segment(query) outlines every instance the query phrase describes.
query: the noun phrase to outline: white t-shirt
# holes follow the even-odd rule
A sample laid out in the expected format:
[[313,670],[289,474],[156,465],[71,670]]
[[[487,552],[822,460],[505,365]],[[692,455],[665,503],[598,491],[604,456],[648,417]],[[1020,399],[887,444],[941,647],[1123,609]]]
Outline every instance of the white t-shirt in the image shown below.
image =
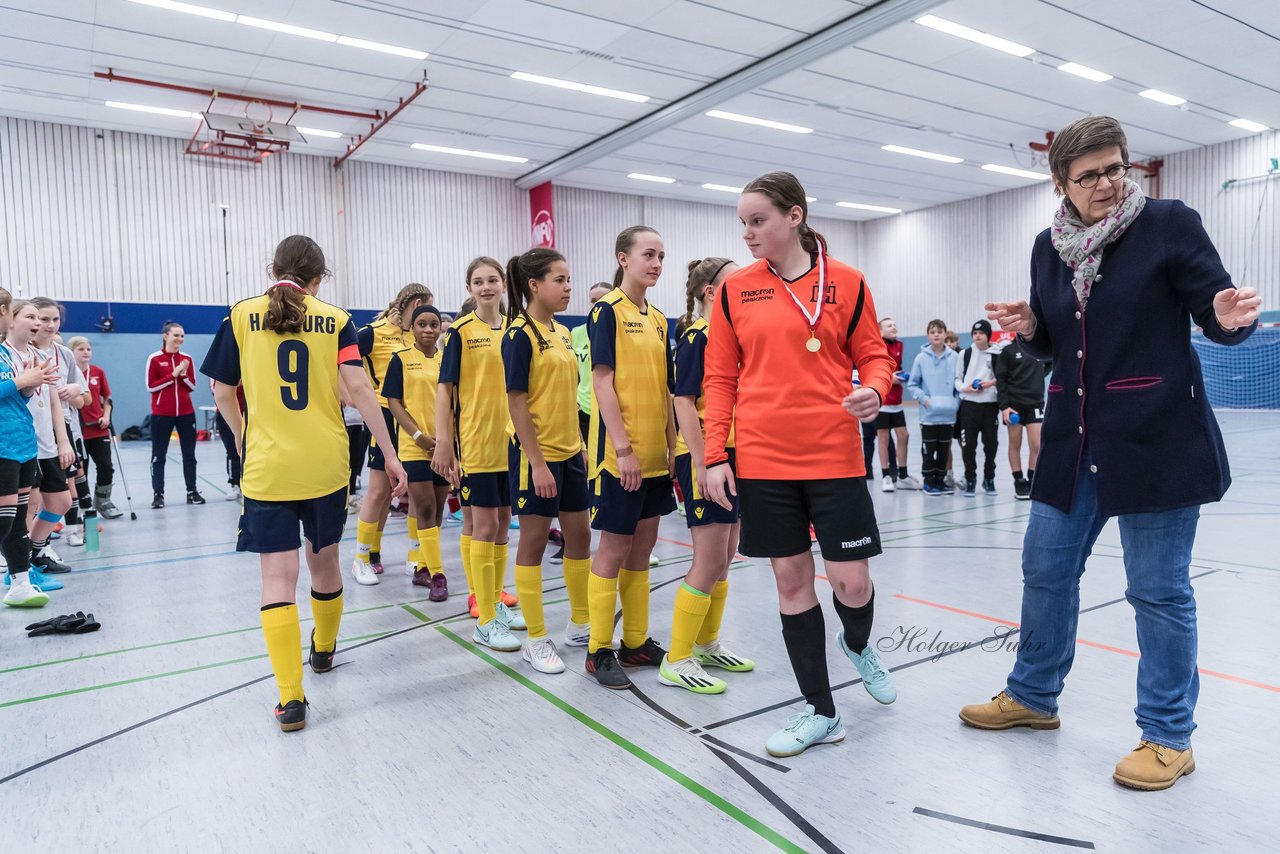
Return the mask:
[[[56,395],[56,389],[66,382],[61,376],[57,385],[39,385],[27,401],[27,405],[31,414],[37,441],[38,450],[37,459],[48,459],[57,457],[57,448],[51,406],[51,401]],[[37,361],[51,358],[49,353],[31,346],[23,356],[24,368],[33,366]]]
[[[976,403],[997,403],[997,391],[994,385],[983,389],[976,393],[972,391],[972,384],[975,379],[985,381],[995,379],[992,367],[993,350],[989,347],[984,351],[972,345],[968,350],[963,350],[958,354],[956,374],[956,387],[960,392],[960,401]],[[972,352],[967,370],[965,366],[965,356],[968,351]]]

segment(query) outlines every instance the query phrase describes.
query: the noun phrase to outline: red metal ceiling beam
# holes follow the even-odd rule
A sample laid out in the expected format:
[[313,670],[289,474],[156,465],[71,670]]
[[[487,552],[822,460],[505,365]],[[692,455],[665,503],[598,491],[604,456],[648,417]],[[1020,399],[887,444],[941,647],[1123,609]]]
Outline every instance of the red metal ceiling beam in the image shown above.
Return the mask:
[[381,111],[369,113],[290,102],[277,99],[225,92],[214,89],[207,89],[119,75],[109,68],[107,72],[95,71],[94,77],[112,82],[120,82],[194,94],[214,99],[223,98],[251,103],[258,102],[272,106],[365,120],[376,122],[383,121],[386,117]]
[[424,79],[415,85],[414,91],[406,98],[399,99],[398,106],[372,125],[368,132],[358,137],[356,141],[348,145],[344,154],[336,158],[333,165],[336,170],[365,143],[424,92],[428,89],[429,84],[424,74]]

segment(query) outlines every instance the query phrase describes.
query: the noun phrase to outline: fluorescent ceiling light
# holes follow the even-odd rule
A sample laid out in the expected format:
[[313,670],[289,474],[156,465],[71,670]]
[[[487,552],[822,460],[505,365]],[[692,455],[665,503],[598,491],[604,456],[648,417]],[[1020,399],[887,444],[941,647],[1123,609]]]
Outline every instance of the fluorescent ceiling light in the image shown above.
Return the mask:
[[963,162],[963,158],[940,154],[906,147],[891,144],[882,146],[882,150],[912,156],[929,159],[952,164],[957,164]]
[[1263,124],[1243,118],[1238,118],[1227,122],[1232,126],[1251,132],[1261,132],[1269,130],[1269,127]]
[[430,55],[426,52],[347,36],[340,36],[336,39],[338,44],[354,47],[421,60],[425,59]]
[[297,126],[295,129],[306,137],[307,135],[326,138],[342,138],[344,134],[327,130],[316,129]]
[[806,134],[814,132],[812,128],[795,125],[739,114],[716,110],[710,110],[704,114],[711,117],[801,134]]
[[112,101],[105,101],[107,107],[169,116],[173,117],[203,119],[202,115],[191,111]]
[[1019,177],[1029,178],[1035,180],[1048,180],[1051,176],[1047,174],[995,164],[986,164],[981,167],[984,170]]
[[700,186],[704,189],[716,191],[735,193],[741,193],[743,188],[711,183],[705,183]]
[[672,178],[632,172],[626,176],[631,179],[666,184],[671,184],[676,183],[676,179]]
[[239,14],[236,18],[237,23],[250,26],[328,42],[336,42],[340,37],[336,34],[330,33],[269,20]]
[[897,214],[902,213],[901,209],[883,206],[841,201],[836,203],[836,206],[852,209],[891,214]]
[[1032,48],[932,15],[926,15],[915,20],[915,23],[1019,57],[1027,57],[1036,51]]
[[1155,89],[1148,89],[1137,93],[1141,96],[1170,106],[1179,106],[1186,103],[1186,99]]
[[527,158],[472,150],[418,143],[413,143],[410,148],[426,151],[495,160],[506,162],[521,163],[529,162]]
[[1058,66],[1058,70],[1081,77],[1094,82],[1105,82],[1112,79],[1113,76],[1104,72],[1073,62],[1067,62]]
[[817,197],[807,196],[805,198],[807,203],[813,203],[818,201]]
[[633,93],[532,74],[516,71],[509,76],[514,79],[576,91],[640,103],[647,102],[651,97]]
[[237,16],[233,13],[172,0],[130,0],[135,3],[199,16],[229,22],[234,22]]

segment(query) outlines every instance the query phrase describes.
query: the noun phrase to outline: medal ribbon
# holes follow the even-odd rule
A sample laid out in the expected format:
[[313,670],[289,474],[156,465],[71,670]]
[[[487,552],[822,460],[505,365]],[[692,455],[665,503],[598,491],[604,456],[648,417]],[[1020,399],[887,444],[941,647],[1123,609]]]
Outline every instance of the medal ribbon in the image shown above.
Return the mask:
[[[813,313],[809,312],[795,294],[789,284],[785,289],[804,317],[809,327],[811,338],[816,336],[816,328],[819,322],[825,300],[825,287],[827,275],[826,268],[827,264],[826,247],[825,243],[819,236],[818,240],[817,260],[819,297]],[[771,264],[767,262],[770,271],[787,285],[786,281]]]

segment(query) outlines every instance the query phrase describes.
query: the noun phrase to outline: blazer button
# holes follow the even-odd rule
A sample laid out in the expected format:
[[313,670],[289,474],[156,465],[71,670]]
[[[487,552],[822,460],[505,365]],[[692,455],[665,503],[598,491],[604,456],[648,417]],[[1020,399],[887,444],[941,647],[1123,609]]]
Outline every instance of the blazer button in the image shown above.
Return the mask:
[[1091,473],[1097,473],[1098,469],[1096,465],[1091,465],[1090,468]]
[[1083,358],[1083,350],[1077,350],[1077,358]]
[[1077,390],[1078,396],[1083,396],[1084,392],[1082,388],[1078,388]]
[[1080,320],[1082,316],[1081,312],[1077,311],[1076,313],[1075,311],[1075,318]]
[[1083,426],[1078,426],[1078,433],[1082,435],[1084,433],[1084,429]]

